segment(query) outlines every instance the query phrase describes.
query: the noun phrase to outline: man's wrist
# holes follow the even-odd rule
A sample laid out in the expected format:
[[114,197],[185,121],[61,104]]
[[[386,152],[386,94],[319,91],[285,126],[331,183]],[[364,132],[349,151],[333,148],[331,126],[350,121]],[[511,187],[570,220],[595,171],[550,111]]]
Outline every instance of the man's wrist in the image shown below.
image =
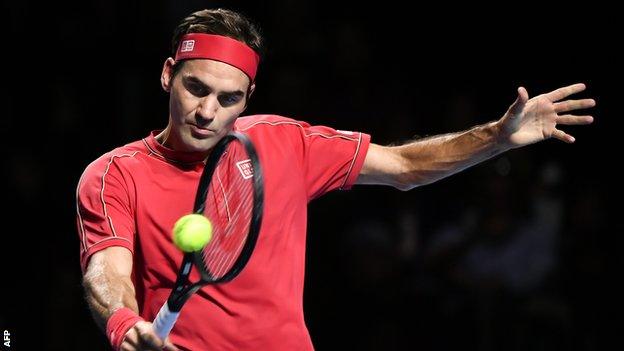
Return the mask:
[[125,307],[116,310],[108,319],[106,326],[106,334],[110,343],[114,350],[119,350],[120,347],[128,330],[138,322],[144,320],[138,315],[132,309]]
[[488,132],[492,137],[495,148],[501,152],[507,151],[513,148],[512,144],[510,142],[510,137],[508,133],[504,130],[504,126],[502,125],[501,120],[497,120],[499,121],[494,121],[489,123],[483,126],[488,130]]

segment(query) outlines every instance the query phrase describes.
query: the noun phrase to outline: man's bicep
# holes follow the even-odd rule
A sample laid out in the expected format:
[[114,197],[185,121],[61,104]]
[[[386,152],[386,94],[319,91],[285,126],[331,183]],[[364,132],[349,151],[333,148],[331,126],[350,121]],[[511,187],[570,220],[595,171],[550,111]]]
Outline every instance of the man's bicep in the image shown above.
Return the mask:
[[379,145],[371,143],[368,149],[363,166],[357,179],[356,184],[373,184],[393,186],[400,189],[402,186],[401,177],[404,173],[404,162],[397,148]]

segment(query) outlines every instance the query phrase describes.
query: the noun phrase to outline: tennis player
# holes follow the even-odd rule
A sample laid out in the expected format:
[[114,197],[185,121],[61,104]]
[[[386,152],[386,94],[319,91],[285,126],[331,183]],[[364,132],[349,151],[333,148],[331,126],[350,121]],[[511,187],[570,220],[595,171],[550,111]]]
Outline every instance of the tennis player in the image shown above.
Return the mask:
[[[401,146],[389,147],[372,144],[368,134],[335,130],[276,115],[259,115],[240,117],[256,87],[255,77],[263,50],[262,39],[256,27],[240,14],[227,10],[218,9],[195,12],[183,20],[176,29],[173,40],[173,55],[165,60],[161,78],[162,87],[169,95],[169,120],[165,129],[151,132],[144,138],[113,150],[101,156],[86,168],[77,187],[77,224],[86,298],[96,322],[106,333],[115,350],[312,350],[313,346],[304,321],[303,298],[307,202],[333,190],[348,190],[355,184],[382,184],[405,190],[434,182],[508,150],[552,138],[571,144],[575,138],[560,129],[559,125],[590,124],[594,118],[570,113],[596,105],[593,99],[570,100],[570,96],[585,90],[584,84],[574,84],[529,99],[526,89],[519,87],[516,100],[500,119],[465,131],[417,140]],[[256,146],[265,174],[265,201],[263,226],[254,253],[242,273],[232,282],[203,288],[191,297],[167,340],[160,340],[153,331],[152,321],[173,287],[182,255],[172,244],[170,229],[178,218],[192,211],[197,182],[207,156],[218,141],[232,129],[247,134]]]

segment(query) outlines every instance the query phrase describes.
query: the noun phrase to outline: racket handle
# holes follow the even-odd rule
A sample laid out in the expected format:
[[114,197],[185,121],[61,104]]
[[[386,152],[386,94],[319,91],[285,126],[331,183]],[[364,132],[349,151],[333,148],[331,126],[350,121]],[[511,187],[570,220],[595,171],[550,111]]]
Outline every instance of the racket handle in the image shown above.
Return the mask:
[[156,335],[164,341],[169,334],[178,318],[180,312],[173,312],[170,310],[167,302],[165,302],[158,313],[153,323],[154,328]]

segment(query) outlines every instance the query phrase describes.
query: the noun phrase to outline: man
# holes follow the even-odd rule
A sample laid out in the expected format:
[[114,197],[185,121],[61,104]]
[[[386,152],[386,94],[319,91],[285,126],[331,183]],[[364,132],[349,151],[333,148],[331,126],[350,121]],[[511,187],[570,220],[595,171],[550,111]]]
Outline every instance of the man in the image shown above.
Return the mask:
[[[362,133],[339,131],[273,115],[240,117],[256,87],[255,77],[262,50],[262,40],[256,28],[245,18],[234,12],[219,9],[199,11],[184,19],[175,32],[173,42],[174,55],[165,61],[161,77],[162,88],[169,93],[169,121],[165,130],[152,132],[148,137],[109,152],[89,165],[82,176],[77,189],[78,230],[81,242],[81,258],[86,296],[95,320],[106,333],[113,347],[122,350],[208,350],[309,350],[313,348],[304,320],[302,307],[305,252],[306,205],[309,201],[334,189],[348,189],[355,184],[383,184],[406,190],[436,181],[510,149],[553,138],[572,143],[575,138],[556,128],[558,124],[587,124],[592,122],[592,116],[575,116],[568,112],[595,106],[593,99],[563,100],[585,89],[584,84],[575,84],[530,99],[525,88],[518,88],[518,97],[501,119],[463,132],[424,139],[400,146],[386,147],[370,143],[370,136]],[[207,156],[218,141],[232,129],[247,134],[255,144],[265,171],[265,214],[259,241],[248,265],[234,281],[221,285],[204,287],[187,302],[181,316],[167,340],[160,340],[154,333],[151,322],[170,293],[182,255],[171,242],[170,231],[176,219],[191,212],[197,182]]]

